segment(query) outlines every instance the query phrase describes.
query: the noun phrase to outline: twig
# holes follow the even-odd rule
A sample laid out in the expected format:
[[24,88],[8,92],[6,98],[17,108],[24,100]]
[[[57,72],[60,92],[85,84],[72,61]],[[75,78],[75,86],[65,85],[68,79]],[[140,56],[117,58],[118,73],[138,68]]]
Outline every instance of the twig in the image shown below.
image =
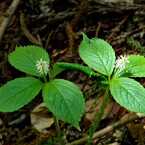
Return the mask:
[[109,96],[109,87],[107,87],[105,93],[102,105],[100,110],[97,115],[95,119],[95,122],[92,128],[88,141],[88,145],[91,145],[92,140],[95,132],[98,127],[104,112],[105,108],[106,108],[106,104],[108,100]]
[[110,43],[112,46],[123,43],[124,42],[126,37],[133,34],[134,33],[135,33],[143,29],[145,29],[145,25],[141,26],[140,27],[136,29],[131,31],[132,32],[127,32],[124,34],[113,39],[111,43]]
[[42,46],[42,44],[40,38],[38,39],[35,38],[29,31],[25,23],[24,18],[24,14],[22,13],[21,12],[20,17],[21,28],[24,34],[29,40],[31,42],[37,45]]
[[71,26],[74,31],[74,27],[75,29],[80,19],[88,10],[88,0],[83,0],[80,5],[80,9],[79,10],[76,14],[74,18],[71,22]]
[[56,132],[52,131],[54,130],[49,130],[47,133],[43,134],[39,137],[38,137],[30,142],[29,143],[25,143],[22,145],[38,145],[43,141],[49,138],[51,138],[55,136],[56,136]]
[[117,27],[114,28],[112,33],[111,33],[107,39],[107,41],[111,39],[113,36],[123,24],[127,19],[128,18],[128,14],[120,23]]
[[73,54],[71,53],[73,53],[72,50],[73,52],[73,47],[74,39],[72,34],[73,32],[71,25],[68,23],[66,26],[66,30],[69,40],[69,51],[68,49],[69,53]]
[[53,32],[53,29],[48,35],[47,40],[45,46],[45,50],[48,48],[50,40],[50,38]]
[[70,24],[69,23],[66,25],[66,29],[69,40],[69,53],[72,53],[70,54],[74,53],[73,47],[74,41],[74,39],[78,39],[79,37],[74,33]]
[[98,25],[95,33],[95,37],[99,37],[98,36],[101,26],[101,22],[98,22]]
[[132,35],[131,34],[136,32],[145,28],[145,25],[141,26],[138,28],[128,33],[128,35]]
[[12,144],[13,145],[17,145],[25,140],[29,138],[33,135],[34,135],[35,131],[34,133],[34,130],[31,131],[27,134],[23,136],[19,139],[18,139],[16,143]]
[[[104,136],[105,134],[110,132],[116,129],[129,123],[135,120],[140,118],[144,118],[145,116],[145,115],[141,114],[136,114],[138,115],[134,115],[128,118],[115,123],[114,124],[107,127],[99,131],[94,134],[93,139],[94,139]],[[84,137],[69,144],[70,145],[77,145],[84,144],[89,138],[89,136],[85,136],[87,137]]]
[[78,39],[79,37],[75,34],[74,30],[76,27],[80,19],[84,14],[90,10],[88,7],[88,0],[83,0],[81,3],[79,11],[77,12],[74,18],[71,22],[66,25],[66,30],[69,40],[69,53],[72,53],[70,54],[74,53],[74,48],[73,47],[74,43],[74,39]]
[[22,0],[13,0],[13,1],[6,12],[5,16],[0,26],[0,44],[2,39],[2,38],[7,27],[12,17],[19,5],[21,1]]

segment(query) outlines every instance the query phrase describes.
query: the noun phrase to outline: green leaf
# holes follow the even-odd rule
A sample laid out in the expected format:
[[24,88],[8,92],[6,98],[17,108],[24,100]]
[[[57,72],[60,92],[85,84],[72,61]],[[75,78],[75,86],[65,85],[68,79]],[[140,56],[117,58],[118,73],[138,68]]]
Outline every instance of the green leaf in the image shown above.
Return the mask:
[[140,113],[144,113],[145,115],[145,90],[141,84],[134,80],[129,78],[121,77],[119,78],[117,78],[111,81],[110,88],[111,93],[115,100],[122,106],[131,111],[137,112]]
[[89,78],[93,77],[94,79],[98,79],[96,80],[103,83],[107,81],[106,77],[100,74],[94,72],[90,67],[84,66],[78,64],[70,63],[59,62],[55,64],[54,63],[53,71],[52,69],[51,75],[51,79],[52,79],[58,74],[64,70],[66,69],[76,71],[81,72],[89,76]]
[[130,55],[128,59],[129,61],[129,63],[126,63],[126,66],[124,72],[130,72],[132,75],[129,77],[145,77],[145,57],[144,56],[134,55]]
[[79,130],[80,130],[79,124],[79,120],[80,121],[85,109],[85,104],[84,99],[82,93],[77,86],[76,86],[72,83],[66,80],[60,79],[54,79],[44,85],[43,90],[43,95],[44,101],[49,110],[57,117],[63,121],[71,124]]
[[53,67],[53,70],[51,72],[51,79],[52,79],[57,75],[63,71],[65,70],[65,68],[59,67],[56,62]]
[[99,74],[96,74],[90,67],[84,66],[78,64],[70,63],[58,62],[57,65],[58,66],[62,68],[63,68],[75,71],[81,72],[87,75],[91,78],[91,77],[94,73],[95,76],[99,75],[97,76],[103,76]]
[[12,112],[17,110],[21,108],[25,105],[29,103],[40,91],[43,85],[43,83],[39,80],[35,78],[25,77],[27,78],[18,78],[9,82],[2,87],[0,89],[0,112]]
[[32,75],[39,77],[43,77],[43,75],[40,75],[40,74],[37,69],[36,66],[38,60],[39,62],[42,57],[42,60],[47,62],[48,66],[50,62],[48,53],[42,48],[37,46],[30,46],[18,47],[16,46],[15,52],[14,50],[11,54],[10,54],[8,58],[11,65],[15,67],[17,69],[21,71],[29,74]]
[[112,74],[115,62],[115,53],[111,46],[106,42],[104,40],[95,38],[91,39],[88,39],[86,35],[83,32],[83,40],[80,45],[79,48],[79,50],[80,56],[87,65],[92,68],[96,71],[97,71],[107,76]]

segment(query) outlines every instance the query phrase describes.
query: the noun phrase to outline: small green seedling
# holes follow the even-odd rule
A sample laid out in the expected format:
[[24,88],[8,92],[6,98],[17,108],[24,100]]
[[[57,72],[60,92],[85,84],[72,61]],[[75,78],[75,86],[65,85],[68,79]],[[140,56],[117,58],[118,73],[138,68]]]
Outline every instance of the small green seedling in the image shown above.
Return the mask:
[[136,112],[145,114],[145,88],[138,82],[133,79],[127,77],[145,77],[145,60],[144,56],[135,55],[121,56],[115,62],[115,53],[111,46],[106,42],[104,40],[95,38],[91,39],[89,39],[84,33],[83,35],[83,40],[79,46],[79,50],[80,56],[88,66],[92,68],[96,71],[102,74],[108,78],[107,82],[108,86],[106,90],[102,107],[95,124],[92,132],[88,141],[88,144],[91,144],[92,138],[95,131],[103,114],[102,111],[104,110],[106,101],[109,96],[109,92],[110,90],[111,94],[116,101],[122,106],[128,109],[128,110]]
[[[109,97],[109,93],[112,93],[111,94],[116,101],[122,106],[131,111],[132,111],[145,114],[145,88],[138,82],[133,79],[129,78],[130,77],[145,77],[145,60],[144,56],[136,55],[120,56],[116,61],[115,54],[115,53],[113,49],[108,43],[101,39],[95,38],[89,39],[83,32],[83,40],[80,45],[79,48],[79,52],[80,56],[82,59],[89,67],[81,66],[75,64],[61,63],[56,63],[57,66],[64,68],[81,71],[82,72],[86,74],[90,77],[93,76],[97,76],[97,80],[99,79],[101,83],[107,84],[107,86],[101,110],[98,114],[97,118],[96,118],[93,131],[91,131],[91,134],[87,144],[91,143],[93,135],[102,117],[105,107],[106,102],[107,102]],[[95,73],[94,71],[100,72],[98,73],[100,74]]]
[[[83,40],[80,45],[79,48],[79,52],[80,56],[82,59],[89,67],[78,65],[80,64],[60,63],[59,63],[54,64],[61,68],[66,68],[68,69],[80,71],[86,74],[90,77],[95,76],[99,79],[100,79],[102,83],[107,84],[112,96],[113,96],[116,101],[122,106],[131,111],[133,111],[139,113],[144,113],[145,115],[145,90],[143,86],[139,83],[133,79],[129,78],[130,77],[145,77],[145,58],[144,56],[136,55],[120,56],[116,61],[115,54],[115,53],[113,49],[108,43],[101,39],[95,38],[89,39],[83,32]],[[95,72],[95,71],[99,72],[99,74]]]
[[[50,61],[48,53],[42,48],[37,46],[25,46],[23,47],[16,47],[15,51],[14,51],[9,55],[8,59],[11,65],[15,67],[17,69],[21,71],[36,77],[43,78],[44,78],[44,82],[41,81],[37,78],[32,77],[18,78],[11,81],[6,84],[0,88],[0,112],[12,112],[17,110],[21,108],[25,105],[27,104],[38,95],[38,94],[42,89],[42,93],[43,99],[45,103],[48,108],[53,114],[56,117],[65,122],[67,122],[71,124],[80,131],[79,122],[84,112],[85,108],[85,103],[82,92],[80,91],[78,87],[73,84],[73,83],[66,80],[60,79],[54,79],[54,78],[59,72],[59,70],[54,68],[54,69],[51,74],[51,77],[49,81],[47,81],[47,76],[49,69],[49,65]],[[56,118],[54,118],[55,124],[57,123]],[[56,124],[56,129],[59,130],[58,126]],[[61,142],[60,140],[61,144],[64,144]],[[62,70],[64,69],[59,69]]]

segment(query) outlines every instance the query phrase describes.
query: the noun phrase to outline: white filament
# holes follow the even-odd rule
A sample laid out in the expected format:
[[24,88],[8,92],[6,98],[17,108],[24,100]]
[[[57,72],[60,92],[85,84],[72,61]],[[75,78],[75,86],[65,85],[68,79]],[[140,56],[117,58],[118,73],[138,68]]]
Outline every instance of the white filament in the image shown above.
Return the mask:
[[43,61],[42,58],[38,61],[37,62],[36,67],[39,73],[43,75],[47,75],[49,67],[49,66],[46,61]]
[[115,68],[118,68],[122,70],[125,69],[126,62],[129,63],[128,58],[130,58],[125,56],[127,55],[122,56],[121,54],[120,58],[119,56],[115,63]]

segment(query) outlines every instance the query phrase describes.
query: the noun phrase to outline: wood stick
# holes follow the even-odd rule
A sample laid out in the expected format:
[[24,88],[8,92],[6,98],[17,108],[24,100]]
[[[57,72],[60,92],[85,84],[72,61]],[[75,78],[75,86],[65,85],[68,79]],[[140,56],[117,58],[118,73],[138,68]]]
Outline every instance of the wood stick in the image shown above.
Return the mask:
[[[145,116],[145,115],[141,114],[136,114],[138,115],[134,115],[128,118],[117,122],[112,125],[110,125],[107,127],[95,133],[93,137],[93,140],[103,136],[108,133],[116,129],[129,123],[135,120],[140,118],[144,118]],[[85,136],[87,137],[84,137],[75,141],[70,143],[69,145],[77,145],[84,144],[89,138],[89,136]]]
[[2,38],[5,31],[13,15],[18,7],[18,5],[19,5],[21,0],[13,0],[11,4],[7,10],[5,14],[5,16],[0,26],[0,44],[2,39]]

